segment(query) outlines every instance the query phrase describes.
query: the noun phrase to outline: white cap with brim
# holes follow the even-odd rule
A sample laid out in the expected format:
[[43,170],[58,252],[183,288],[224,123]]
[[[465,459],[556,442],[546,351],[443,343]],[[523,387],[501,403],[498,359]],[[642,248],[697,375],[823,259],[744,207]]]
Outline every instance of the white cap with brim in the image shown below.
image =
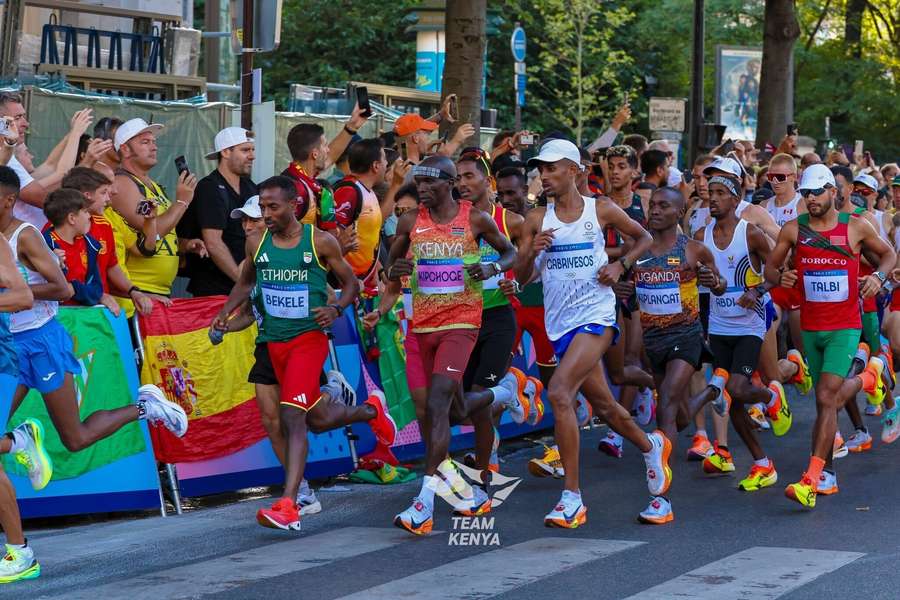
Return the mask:
[[247,142],[253,142],[253,138],[248,135],[248,131],[240,127],[227,127],[218,132],[214,139],[214,150],[204,155],[207,160],[213,160],[217,158],[219,153],[224,150]]
[[263,218],[259,204],[259,195],[254,195],[247,199],[242,207],[232,210],[230,214],[232,219],[239,219],[245,216],[254,219],[258,219]]
[[563,139],[552,139],[543,144],[538,155],[528,160],[527,165],[530,168],[537,167],[539,163],[552,163],[564,159],[569,160],[577,165],[579,169],[583,171],[584,167],[581,163],[581,156],[578,147],[570,141]]
[[127,121],[120,125],[116,131],[114,139],[114,147],[116,151],[119,151],[122,145],[138,135],[146,131],[152,131],[155,135],[165,127],[161,124],[149,124],[141,118],[135,118]]
[[802,175],[800,182],[798,186],[798,190],[812,190],[824,188],[827,184],[836,188],[836,182],[833,174],[829,168],[823,164],[813,164],[804,169]]
[[743,179],[744,170],[741,164],[735,159],[728,157],[716,157],[713,161],[703,169],[703,174],[707,176],[715,172],[721,172],[739,179]]
[[878,191],[878,183],[876,179],[872,176],[864,173],[860,173],[854,180],[854,183],[857,184],[863,185],[876,192]]

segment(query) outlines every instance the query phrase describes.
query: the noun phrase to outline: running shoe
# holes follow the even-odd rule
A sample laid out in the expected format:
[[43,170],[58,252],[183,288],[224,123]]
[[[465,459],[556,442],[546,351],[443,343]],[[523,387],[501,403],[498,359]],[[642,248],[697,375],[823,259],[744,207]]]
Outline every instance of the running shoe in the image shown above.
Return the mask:
[[564,471],[559,453],[557,447],[551,447],[544,445],[545,452],[541,459],[535,458],[531,459],[528,464],[528,469],[531,474],[536,477],[551,477],[559,479],[564,477]]
[[338,400],[348,406],[356,406],[357,398],[356,390],[349,383],[341,372],[336,370],[329,370],[326,375],[328,384],[332,386],[337,387],[340,391],[339,396],[333,400]]
[[769,487],[777,482],[778,477],[774,466],[774,462],[770,460],[768,466],[753,465],[747,477],[738,484],[738,489],[745,491],[756,491],[765,487]]
[[305,490],[301,489],[298,493],[296,499],[296,503],[299,509],[299,515],[303,516],[320,513],[322,509],[322,506],[315,493],[312,489]]
[[882,418],[883,428],[881,438],[883,443],[890,444],[897,440],[900,435],[900,404],[896,404],[894,408],[886,411]]
[[892,350],[889,345],[883,343],[879,354],[883,359],[885,363],[889,388],[892,390],[896,387],[896,374],[894,370]]
[[466,502],[466,506],[455,509],[454,514],[471,517],[484,515],[491,512],[492,504],[491,499],[486,492],[481,486],[476,485],[471,487],[472,491],[472,498]]
[[410,507],[404,511],[396,515],[393,521],[394,525],[416,535],[425,535],[431,532],[433,527],[433,510],[429,510],[422,500],[416,497]]
[[40,421],[33,418],[28,418],[13,430],[13,435],[19,433],[24,440],[25,446],[14,454],[15,460],[27,469],[28,476],[34,490],[38,491],[44,489],[50,482],[53,471],[52,461],[44,446],[44,430]]
[[531,408],[527,417],[527,421],[530,425],[535,426],[541,422],[545,412],[545,408],[542,399],[543,384],[537,377],[528,376],[524,392],[531,404]]
[[764,405],[759,404],[755,404],[750,406],[747,412],[750,417],[753,424],[756,429],[766,430],[770,429],[769,423],[765,416],[765,413],[763,409]]
[[873,405],[867,403],[863,413],[867,416],[877,417],[882,415],[883,411],[883,404]]
[[[464,455],[463,464],[468,467],[474,469],[478,469],[476,457],[474,453],[469,452]],[[496,450],[494,450],[491,455],[490,461],[488,466],[488,470],[499,474],[499,465]]]
[[874,405],[881,404],[884,400],[886,389],[882,376],[884,368],[884,363],[879,357],[872,357],[869,361],[866,370],[872,374],[874,378],[867,378],[870,384],[866,386],[866,380],[863,380],[863,390],[866,394],[868,403]]
[[646,469],[646,478],[650,495],[659,496],[667,493],[672,481],[672,472],[669,466],[669,460],[672,450],[672,445],[670,441],[661,430],[657,430],[647,436],[652,446],[650,451],[644,454]]
[[704,459],[702,466],[703,471],[708,474],[721,475],[730,473],[735,471],[735,467],[730,451],[720,446],[717,441],[714,444],[714,452]]
[[767,406],[767,415],[769,418],[774,435],[779,436],[785,435],[790,429],[792,422],[792,414],[787,402],[785,391],[781,383],[777,381],[771,381],[767,389],[774,391],[776,395],[775,403],[771,406]]
[[585,397],[580,391],[576,395],[576,419],[579,427],[584,427],[588,425],[592,417],[592,407]]
[[513,421],[518,424],[524,423],[528,415],[530,408],[530,404],[524,392],[527,381],[526,376],[518,368],[511,367],[507,373],[500,381],[496,387],[504,387],[509,393],[507,396],[508,399],[502,403]]
[[645,510],[638,514],[638,521],[647,524],[664,524],[674,520],[674,514],[669,500],[662,496],[654,496]]
[[646,388],[642,388],[638,393],[636,399],[636,403],[634,411],[635,420],[642,427],[648,425],[655,416],[656,403],[655,405],[653,390]]
[[587,511],[581,500],[580,495],[564,490],[560,499],[552,511],[544,517],[544,523],[546,527],[553,527],[574,529],[586,523],[586,517]]
[[846,444],[848,451],[854,453],[861,453],[870,450],[872,447],[873,439],[866,429],[856,430],[847,441]]
[[839,430],[838,430],[835,435],[833,447],[833,458],[842,458],[848,455],[849,451]]
[[6,543],[6,553],[4,557],[0,562],[0,583],[10,583],[21,580],[35,579],[39,577],[41,573],[41,567],[34,557],[33,551],[30,547],[18,548]]
[[140,387],[138,391],[138,398],[136,404],[139,409],[139,414],[152,424],[161,424],[179,438],[184,436],[188,428],[188,418],[183,408],[177,404],[168,400],[160,388],[152,384],[147,384]]
[[377,389],[372,391],[365,403],[373,407],[376,412],[376,416],[368,422],[377,439],[386,446],[392,445],[396,437],[397,431],[397,427],[388,410],[384,393]]
[[692,439],[692,446],[687,451],[687,461],[701,461],[714,451],[713,448],[706,435],[695,433]]
[[606,437],[599,442],[598,446],[598,450],[607,455],[616,458],[622,458],[623,454],[623,438],[621,436],[610,429],[607,433]]
[[862,341],[858,346],[857,352],[852,360],[851,367],[852,372],[857,374],[866,368],[865,367],[869,360],[870,354],[870,350],[868,344]]
[[257,522],[264,527],[298,531],[301,529],[300,517],[297,505],[291,498],[281,498],[274,503],[270,509],[260,508],[257,513]]
[[808,476],[805,472],[800,481],[788,485],[785,489],[785,496],[791,500],[795,501],[803,506],[811,509],[815,507],[816,501],[817,487]]
[[809,393],[812,388],[812,380],[807,363],[802,355],[798,350],[792,349],[787,352],[787,359],[797,365],[798,369],[797,373],[790,379],[789,383],[792,383],[800,394],[805,395]]
[[713,409],[721,416],[725,416],[729,411],[731,403],[731,398],[725,388],[726,385],[730,376],[727,370],[719,368],[714,371],[713,375],[721,378],[723,381],[721,389],[719,389],[719,393],[712,402]]
[[820,476],[816,494],[831,495],[839,492],[835,473],[824,470]]

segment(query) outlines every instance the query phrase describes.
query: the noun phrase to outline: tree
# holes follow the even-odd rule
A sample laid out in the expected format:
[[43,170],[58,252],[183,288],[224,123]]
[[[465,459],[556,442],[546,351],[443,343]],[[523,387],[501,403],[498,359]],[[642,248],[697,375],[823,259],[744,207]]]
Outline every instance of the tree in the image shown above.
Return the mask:
[[862,54],[862,42],[863,20],[864,13],[868,2],[867,0],[847,0],[845,11],[845,42],[852,57],[857,58],[861,58]]
[[483,77],[486,40],[486,0],[447,0],[445,24],[446,55],[442,83],[442,93],[445,97],[451,94],[457,94],[458,100],[460,123],[469,123],[474,124],[476,131],[467,144],[477,146],[480,134]]
[[756,138],[756,145],[761,148],[768,142],[774,142],[782,137],[787,123],[789,110],[793,103],[792,93],[791,68],[794,44],[800,34],[799,24],[795,13],[794,0],[766,0],[765,7],[762,66],[760,80],[759,105]]

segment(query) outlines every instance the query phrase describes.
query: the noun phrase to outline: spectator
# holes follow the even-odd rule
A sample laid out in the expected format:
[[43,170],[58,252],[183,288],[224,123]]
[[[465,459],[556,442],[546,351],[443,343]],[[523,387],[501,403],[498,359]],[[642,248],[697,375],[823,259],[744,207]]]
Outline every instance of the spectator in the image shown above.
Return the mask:
[[338,159],[335,162],[332,174],[327,178],[328,184],[332,187],[342,180],[347,175],[351,172],[349,165],[349,152],[351,147],[357,142],[362,140],[362,137],[357,134],[352,136],[350,141],[345,149]]
[[[126,258],[125,247],[119,248],[122,243],[115,235],[112,225],[105,215],[113,209],[109,208],[111,193],[113,189],[112,180],[98,171],[83,167],[74,167],[62,181],[62,189],[73,189],[79,191],[87,199],[87,208],[91,215],[91,224],[89,235],[100,244],[98,255],[99,270],[104,295],[130,299],[134,303],[141,314],[149,314],[152,309],[152,302],[139,288],[133,285],[122,266]],[[117,316],[119,312],[119,306],[111,297],[100,300]],[[137,239],[129,251],[138,255]],[[155,221],[152,225],[151,240],[155,240]],[[150,245],[151,251],[155,244],[151,241]]]
[[[610,127],[601,134],[587,149],[592,154],[598,150],[613,146],[615,140],[622,128],[630,119],[632,115],[630,104],[626,102],[619,109],[613,119]],[[646,138],[644,138],[644,145],[646,145]]]
[[886,186],[890,186],[893,180],[900,172],[900,166],[896,163],[887,163],[880,168],[880,172],[885,183],[883,184]]
[[640,134],[631,134],[624,136],[622,144],[630,146],[634,149],[639,161],[641,156],[648,148],[648,142],[647,138]]
[[14,121],[11,117],[0,117],[0,121],[6,133],[2,137],[2,143],[0,143],[0,166],[6,166],[14,156],[14,150],[18,143],[19,139],[19,135],[17,127]]
[[115,180],[118,192],[112,201],[115,217],[110,219],[116,234],[122,237],[127,248],[131,246],[129,242],[146,223],[145,217],[156,212],[156,247],[151,252],[142,244],[137,245],[138,253],[127,253],[126,265],[129,276],[134,284],[165,304],[169,303],[171,287],[179,267],[179,251],[206,254],[202,240],[178,240],[175,228],[192,200],[197,178],[190,171],[179,175],[175,202],[170,200],[161,186],[150,177],[149,172],[158,162],[157,155],[156,134],[164,128],[161,124],[148,125],[142,118],[128,120],[118,127],[115,134],[114,146],[120,157],[121,165]]
[[427,120],[417,113],[407,113],[398,118],[394,125],[394,132],[398,138],[398,143],[406,148],[406,157],[412,164],[418,164],[428,153],[430,145],[430,136],[439,126],[437,122]]
[[395,197],[393,211],[390,219],[385,220],[383,231],[385,245],[389,248],[396,233],[396,224],[398,219],[406,212],[418,206],[418,195],[415,183],[410,183],[402,185],[396,192]]
[[123,120],[113,117],[105,117],[98,120],[94,127],[94,139],[107,142],[104,153],[97,160],[93,165],[81,165],[84,166],[89,166],[96,169],[100,166],[104,166],[110,169],[114,172],[120,168],[120,158],[114,146],[114,137],[118,127],[122,125]]
[[643,181],[653,185],[657,188],[666,186],[668,177],[668,156],[664,151],[655,149],[647,149],[640,157],[641,172],[643,173]]
[[231,219],[240,220],[245,236],[255,235],[253,234],[261,235],[265,232],[266,227],[262,217],[262,213],[259,204],[259,195],[254,195],[246,200],[243,206],[232,210],[230,214]]
[[670,187],[678,188],[682,178],[680,170],[675,167],[676,156],[668,141],[664,139],[655,140],[649,144],[648,149],[653,150],[658,150],[664,152],[666,156],[666,166],[667,170],[666,185]]
[[208,160],[218,160],[217,168],[198,182],[193,194],[193,199],[176,228],[178,237],[184,239],[202,239],[209,256],[205,258],[193,253],[187,256],[187,274],[190,279],[186,290],[195,296],[228,295],[239,275],[239,265],[245,257],[245,235],[239,220],[230,218],[231,212],[243,206],[247,199],[258,194],[256,187],[250,178],[254,159],[254,141],[252,132],[239,127],[228,127],[217,133],[214,140],[214,150],[205,155]]

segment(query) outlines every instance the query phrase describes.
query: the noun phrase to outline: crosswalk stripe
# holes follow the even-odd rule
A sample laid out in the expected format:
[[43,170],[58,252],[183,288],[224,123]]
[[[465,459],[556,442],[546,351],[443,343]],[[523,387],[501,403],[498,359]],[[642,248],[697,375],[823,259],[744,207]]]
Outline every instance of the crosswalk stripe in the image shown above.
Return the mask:
[[676,597],[682,600],[719,600],[723,598],[739,598],[770,599],[777,598],[822,576],[862,557],[863,553],[795,548],[763,547],[753,547],[711,563],[627,598],[626,600],[669,600]]
[[394,600],[398,598],[422,600],[467,600],[490,597],[529,584],[546,577],[642,544],[644,542],[612,540],[546,537],[533,539],[525,542],[482,553],[449,563],[346,596],[339,600]]
[[181,566],[99,586],[76,591],[68,591],[52,597],[63,597],[67,600],[96,600],[100,598],[127,598],[131,600],[149,600],[189,598],[226,591],[255,581],[310,569],[335,561],[385,549],[415,539],[396,529],[382,528],[348,527],[310,536],[294,536],[291,540],[257,548],[252,551],[242,552]]

